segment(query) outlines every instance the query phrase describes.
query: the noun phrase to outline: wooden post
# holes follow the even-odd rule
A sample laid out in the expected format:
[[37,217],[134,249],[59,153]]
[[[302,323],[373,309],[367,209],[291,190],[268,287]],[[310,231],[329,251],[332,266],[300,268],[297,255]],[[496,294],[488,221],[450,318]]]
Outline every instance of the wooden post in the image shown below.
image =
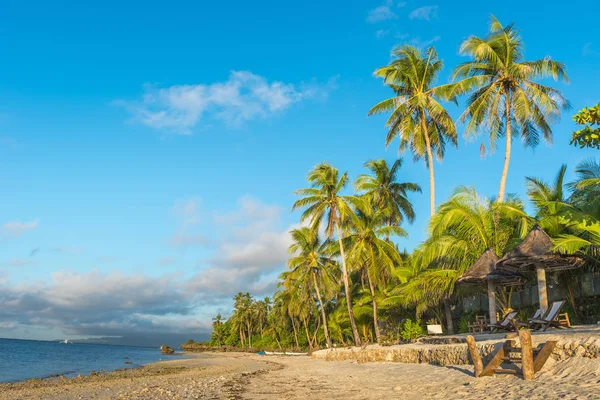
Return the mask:
[[475,377],[479,377],[482,373],[484,368],[483,369],[483,364],[480,353],[478,351],[474,337],[469,334],[466,338],[467,343],[469,352],[475,368]]
[[547,341],[546,343],[536,356],[534,360],[534,371],[539,372],[543,367],[548,358],[551,356],[552,352],[556,346],[557,341]]
[[537,278],[538,292],[540,308],[544,314],[548,310],[548,301],[546,281],[546,274],[544,269],[539,265],[536,270],[537,274]]
[[496,299],[496,295],[495,284],[492,280],[488,280],[487,282],[488,292],[489,312],[490,320],[490,324],[496,324],[497,322]]
[[535,379],[535,374],[533,354],[531,334],[529,329],[524,329],[519,331],[519,335],[521,347],[522,367],[523,378],[526,380],[531,380]]

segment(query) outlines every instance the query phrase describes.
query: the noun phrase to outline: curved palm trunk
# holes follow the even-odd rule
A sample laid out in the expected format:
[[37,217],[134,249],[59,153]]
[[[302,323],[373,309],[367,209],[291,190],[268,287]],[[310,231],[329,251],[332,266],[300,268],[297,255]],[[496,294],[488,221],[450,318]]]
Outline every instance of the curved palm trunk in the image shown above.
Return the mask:
[[505,190],[508,171],[510,162],[512,138],[511,137],[511,118],[510,120],[511,100],[510,93],[507,93],[505,100],[505,118],[506,124],[505,122],[506,130],[505,128],[506,138],[506,146],[504,163],[503,170],[500,182],[497,201],[500,203],[504,201],[505,195]]
[[435,185],[434,174],[433,155],[431,149],[431,144],[427,128],[426,121],[426,116],[424,110],[422,110],[422,116],[421,120],[424,137],[426,145],[427,154],[430,185],[430,216],[433,216],[435,213]]
[[321,314],[323,325],[325,338],[327,343],[328,348],[332,348],[332,343],[329,334],[326,316],[324,308],[324,304],[322,300],[319,287],[317,282],[316,275],[314,271],[312,271],[313,279],[314,284],[318,300],[321,308]]
[[300,348],[298,338],[297,328],[296,328],[293,317],[290,317],[291,320],[294,333],[295,342],[296,344],[296,348],[298,349]]
[[367,277],[372,297],[373,315],[373,319],[375,331],[376,339],[377,343],[380,344],[381,340],[379,327],[378,324],[378,312],[377,303],[375,297],[375,288],[373,283],[368,272],[367,273]]
[[356,325],[353,313],[351,297],[351,293],[349,281],[349,277],[347,271],[345,256],[341,237],[341,233],[338,221],[336,217],[335,224],[338,239],[342,264],[342,276],[345,290],[345,294],[349,317],[353,334],[354,341],[356,346],[361,346],[361,340]]
[[304,318],[303,321],[308,344],[309,348],[309,352],[312,352],[312,348],[313,348],[312,342],[308,329],[306,318]]

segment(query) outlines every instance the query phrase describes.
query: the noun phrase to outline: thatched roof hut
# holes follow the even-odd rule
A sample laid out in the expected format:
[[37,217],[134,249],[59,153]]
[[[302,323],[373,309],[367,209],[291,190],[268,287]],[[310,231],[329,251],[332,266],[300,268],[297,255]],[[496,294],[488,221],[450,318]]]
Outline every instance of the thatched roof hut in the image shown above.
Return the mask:
[[541,267],[548,271],[557,271],[577,268],[583,265],[584,260],[578,256],[567,254],[563,254],[554,250],[554,245],[550,237],[540,226],[536,224],[521,244],[503,257],[497,264],[497,271],[508,273],[519,273],[532,270]]
[[496,269],[499,258],[492,249],[487,249],[463,275],[457,279],[457,285],[476,285],[487,284],[490,318],[490,322],[494,325],[497,321],[496,302],[496,292],[495,284],[498,283],[505,286],[523,284],[524,278],[517,273],[503,272]]
[[487,249],[463,275],[457,279],[457,284],[461,285],[478,284],[483,284],[488,280],[492,280],[505,286],[523,284],[524,278],[516,273],[510,273],[497,270],[496,266],[499,260],[499,258],[492,249]]

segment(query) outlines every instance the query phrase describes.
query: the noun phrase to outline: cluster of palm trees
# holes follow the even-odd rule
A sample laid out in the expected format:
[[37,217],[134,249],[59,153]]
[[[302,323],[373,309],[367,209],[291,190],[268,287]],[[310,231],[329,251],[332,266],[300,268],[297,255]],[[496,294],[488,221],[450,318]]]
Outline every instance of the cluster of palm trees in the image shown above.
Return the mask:
[[[600,259],[600,160],[589,160],[577,166],[575,182],[565,184],[565,165],[551,184],[535,177],[526,180],[528,198],[535,208],[534,216],[526,213],[522,199],[505,193],[513,137],[518,135],[526,146],[537,146],[541,135],[548,142],[552,140],[551,124],[569,104],[558,90],[535,82],[536,78],[551,77],[557,80],[567,80],[564,66],[548,57],[537,61],[523,61],[523,44],[514,26],[504,27],[493,17],[489,34],[486,38],[470,37],[461,45],[461,52],[472,58],[455,69],[450,83],[434,86],[443,64],[433,47],[423,51],[406,44],[394,50],[392,63],[374,71],[395,93],[371,109],[370,114],[388,112],[386,145],[398,137],[401,151],[410,150],[416,160],[424,159],[430,178],[430,217],[427,239],[409,254],[399,249],[396,239],[407,235],[401,224],[414,221],[415,215],[409,196],[421,192],[420,185],[400,180],[401,158],[391,165],[382,159],[365,163],[367,172],[354,180],[353,193],[349,193],[350,177],[327,163],[318,164],[308,174],[309,187],[294,192],[299,197],[292,208],[301,211],[302,227],[292,231],[288,269],[280,275],[279,288],[273,299],[255,300],[249,293],[236,295],[233,314],[227,321],[215,319],[212,343],[253,347],[302,348],[382,342],[389,336],[389,326],[398,327],[398,321],[426,316],[440,322],[445,319],[448,332],[454,332],[452,305],[477,289],[456,287],[456,280],[487,249],[491,249],[500,257],[516,246],[537,222],[554,238],[556,250],[583,255],[593,267]],[[489,134],[489,146],[493,150],[499,138],[505,137],[506,151],[497,197],[488,200],[467,187],[458,187],[452,197],[435,209],[434,156],[439,160],[444,156],[447,143],[458,144],[456,125],[442,104],[467,94],[466,107],[459,120],[465,124],[465,135],[472,136],[484,131]],[[510,292],[499,289],[499,302],[503,309],[510,308]],[[568,280],[562,275],[570,302],[574,305],[576,300]]]

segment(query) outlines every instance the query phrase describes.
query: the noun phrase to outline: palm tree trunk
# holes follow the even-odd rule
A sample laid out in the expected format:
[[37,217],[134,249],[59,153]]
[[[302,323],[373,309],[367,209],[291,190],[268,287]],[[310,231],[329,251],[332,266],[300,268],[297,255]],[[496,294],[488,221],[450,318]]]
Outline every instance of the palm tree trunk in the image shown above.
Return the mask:
[[309,351],[312,351],[313,346],[312,345],[312,341],[308,330],[306,318],[303,319],[304,326],[309,348]]
[[361,346],[361,341],[356,325],[353,313],[350,287],[346,264],[345,255],[342,240],[341,232],[339,226],[338,217],[335,220],[335,225],[338,238],[339,245],[342,264],[342,276],[344,285],[346,301],[354,340],[356,346]]
[[247,327],[248,325],[248,347],[251,348],[252,346],[252,341],[251,343],[252,337],[251,339],[252,334],[250,325],[248,323]]
[[322,300],[319,287],[317,281],[315,272],[313,271],[312,270],[313,280],[318,300],[321,308],[321,315],[323,324],[324,332],[325,337],[328,348],[332,348],[332,345],[331,340],[329,334],[326,316],[325,312],[324,307],[325,306]]
[[430,139],[428,133],[426,121],[426,116],[424,110],[422,110],[422,115],[421,122],[425,141],[426,145],[428,164],[430,185],[430,216],[433,216],[435,213],[435,187],[433,157]]
[[279,336],[275,333],[274,337],[278,346],[279,350],[282,350],[282,347],[280,342],[277,336]]
[[447,326],[448,334],[454,334],[454,329],[452,315],[451,311],[450,302],[448,298],[447,298],[443,300],[444,304]]
[[291,319],[292,324],[293,328],[295,340],[297,350],[298,349],[300,348],[298,338],[297,328],[296,328],[293,317],[290,317]]
[[321,323],[321,319],[317,318],[316,319],[316,323],[317,321],[316,327],[313,333],[313,341],[315,348],[319,348],[318,337],[317,338],[318,331],[320,327]]
[[369,273],[367,271],[367,278],[369,285],[372,297],[373,315],[373,319],[376,338],[377,343],[380,344],[381,340],[379,327],[378,324],[378,312],[377,303],[375,297],[375,289]]
[[510,162],[512,138],[511,137],[511,117],[510,119],[511,111],[511,98],[510,93],[507,93],[505,97],[505,125],[506,146],[504,164],[499,188],[497,201],[500,203],[504,201],[505,195],[505,190],[508,171]]

